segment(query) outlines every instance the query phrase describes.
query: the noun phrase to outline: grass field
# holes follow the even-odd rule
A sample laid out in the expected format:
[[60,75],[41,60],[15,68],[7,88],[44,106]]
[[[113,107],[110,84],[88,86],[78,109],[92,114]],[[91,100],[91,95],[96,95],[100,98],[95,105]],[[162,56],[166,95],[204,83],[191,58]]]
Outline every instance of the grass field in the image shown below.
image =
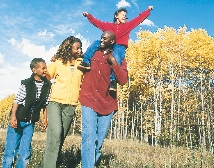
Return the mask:
[[[192,167],[196,168],[203,167],[208,167],[212,168],[214,164],[214,155],[211,154],[204,151],[192,150],[188,150],[186,149],[173,147],[169,148],[163,148],[156,146],[151,146],[144,143],[140,143],[136,140],[112,140],[106,139],[104,143],[103,150],[102,148],[103,153],[101,157],[101,161],[98,167],[101,168],[150,168],[165,167],[163,168]],[[71,136],[71,135],[66,138],[60,158],[61,164],[60,168],[81,168],[80,144],[81,140],[81,136]],[[32,157],[28,168],[39,168],[41,163],[44,152],[45,145],[46,133],[44,132],[35,132],[33,138],[32,146],[33,148]],[[0,131],[0,155],[2,158],[3,154],[6,131],[2,129]]]

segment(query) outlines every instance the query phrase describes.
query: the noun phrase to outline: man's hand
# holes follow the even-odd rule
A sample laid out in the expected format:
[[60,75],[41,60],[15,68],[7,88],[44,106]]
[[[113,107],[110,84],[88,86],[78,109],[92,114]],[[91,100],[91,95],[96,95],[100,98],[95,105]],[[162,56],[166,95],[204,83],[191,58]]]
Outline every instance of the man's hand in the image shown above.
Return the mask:
[[83,16],[86,17],[87,17],[88,13],[87,12],[83,12]]
[[148,8],[149,10],[153,10],[153,6],[149,6]]
[[117,63],[116,59],[115,58],[112,54],[109,54],[107,57],[107,61],[112,65],[116,65]]
[[16,116],[12,115],[11,114],[10,121],[10,126],[13,128],[17,128],[17,120]]

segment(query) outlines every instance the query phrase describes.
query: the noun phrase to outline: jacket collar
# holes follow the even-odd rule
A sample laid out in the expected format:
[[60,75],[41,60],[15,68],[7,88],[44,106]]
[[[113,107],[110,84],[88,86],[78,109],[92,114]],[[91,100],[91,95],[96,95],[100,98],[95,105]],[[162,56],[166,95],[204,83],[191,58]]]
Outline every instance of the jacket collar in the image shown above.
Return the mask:
[[[34,74],[32,73],[29,79],[30,79],[31,82],[34,82],[35,80],[34,78]],[[51,81],[47,80],[46,76],[43,80],[44,82],[44,84],[51,83],[49,82]]]

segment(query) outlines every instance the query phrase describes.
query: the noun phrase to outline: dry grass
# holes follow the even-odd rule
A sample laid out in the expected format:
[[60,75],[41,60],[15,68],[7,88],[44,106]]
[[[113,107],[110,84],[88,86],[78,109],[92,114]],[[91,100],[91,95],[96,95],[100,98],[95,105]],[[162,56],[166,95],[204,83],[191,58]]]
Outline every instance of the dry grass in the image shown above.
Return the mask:
[[[101,168],[153,168],[161,167],[168,168],[197,167],[213,167],[214,163],[214,155],[205,151],[201,152],[197,150],[189,150],[181,148],[174,148],[176,147],[168,148],[163,148],[156,146],[151,146],[147,144],[139,142],[135,140],[112,140],[106,139],[102,150],[103,152],[100,163],[98,167]],[[80,146],[81,136],[68,136],[65,141],[61,155],[61,167],[76,168],[80,168]],[[33,149],[32,158],[28,167],[33,168],[41,167],[40,166],[44,152],[46,133],[36,132],[33,137],[33,141],[32,143]],[[5,141],[5,136],[6,132],[4,130],[0,130],[0,154],[2,158],[3,153],[3,149]]]

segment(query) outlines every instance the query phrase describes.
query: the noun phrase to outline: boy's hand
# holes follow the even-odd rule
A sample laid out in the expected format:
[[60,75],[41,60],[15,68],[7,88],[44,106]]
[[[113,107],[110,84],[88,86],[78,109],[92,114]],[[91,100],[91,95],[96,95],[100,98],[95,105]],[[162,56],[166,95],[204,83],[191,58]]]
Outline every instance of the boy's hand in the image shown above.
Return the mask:
[[11,115],[10,120],[10,126],[13,128],[17,128],[17,121],[16,116]]
[[87,17],[88,13],[87,12],[83,12],[83,16],[86,17]]
[[149,10],[153,10],[153,6],[149,6],[148,8]]

